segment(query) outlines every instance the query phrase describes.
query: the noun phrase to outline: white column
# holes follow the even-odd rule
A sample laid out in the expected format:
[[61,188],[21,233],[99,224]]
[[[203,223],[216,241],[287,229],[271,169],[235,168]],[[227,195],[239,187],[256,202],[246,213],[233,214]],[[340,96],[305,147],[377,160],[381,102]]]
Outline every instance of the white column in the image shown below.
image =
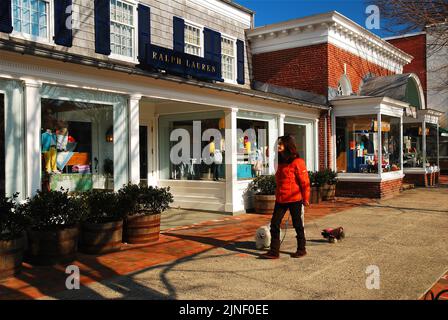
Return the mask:
[[40,82],[32,80],[24,80],[24,109],[25,131],[25,151],[26,193],[26,197],[30,197],[36,194],[37,190],[41,190],[41,102],[40,89],[42,85]]
[[5,121],[4,143],[5,151],[5,190],[6,196],[11,196],[15,193],[19,192],[19,199],[23,201],[26,197],[26,193],[25,189],[26,185],[25,164],[24,155],[24,119],[23,92],[24,90],[22,82],[16,81],[10,81],[0,80],[0,86],[4,93]]
[[237,212],[238,203],[243,202],[242,198],[243,194],[238,194],[237,181],[237,115],[238,109],[234,108],[225,111],[225,157],[226,189],[225,212]]
[[426,158],[427,160],[426,152],[426,124],[425,120],[423,120],[422,127],[422,141],[423,163],[423,167],[426,171]]
[[[314,134],[315,148],[314,153],[315,151],[315,166],[314,171],[318,171],[319,169],[319,162],[320,158],[319,149],[319,119],[315,119],[314,124]],[[311,170],[310,168],[309,170]]]
[[337,171],[337,164],[336,166],[337,158],[337,154],[336,135],[336,117],[335,117],[333,112],[332,111],[331,117],[332,135],[331,140],[332,138],[332,154],[331,152],[332,160],[332,164],[331,168],[333,171]]
[[377,121],[378,143],[378,174],[381,178],[382,172],[382,128],[381,115],[380,112],[377,116]]
[[400,119],[400,169],[403,173],[403,155],[404,157],[403,150],[403,138],[404,140],[403,133],[403,116],[401,116]]
[[129,179],[131,183],[136,184],[140,183],[140,147],[139,137],[140,133],[139,128],[139,105],[142,95],[131,95],[129,98],[129,162]]
[[113,141],[114,145],[113,148],[114,166],[114,191],[118,191],[120,189],[130,181],[129,170],[129,132],[128,134],[129,126],[129,117],[128,115],[129,103],[126,98],[118,103],[115,103],[113,107]]
[[279,114],[277,118],[278,120],[278,134],[279,136],[283,136],[285,134],[284,131],[285,114]]

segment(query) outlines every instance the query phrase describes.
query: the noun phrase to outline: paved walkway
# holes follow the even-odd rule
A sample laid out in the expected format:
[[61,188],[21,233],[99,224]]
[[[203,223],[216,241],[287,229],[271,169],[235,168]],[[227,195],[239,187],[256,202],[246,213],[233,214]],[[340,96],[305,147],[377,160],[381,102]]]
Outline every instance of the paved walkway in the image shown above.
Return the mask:
[[[5,299],[29,299],[33,298],[56,299],[312,299],[419,299],[448,268],[448,205],[447,200],[448,188],[411,189],[392,199],[379,201],[360,199],[340,199],[335,203],[325,203],[307,210],[305,227],[308,240],[308,256],[302,259],[293,259],[288,256],[295,248],[294,230],[289,229],[282,247],[282,259],[271,261],[257,259],[261,252],[254,249],[253,235],[257,227],[268,222],[270,217],[252,214],[222,218],[217,221],[204,222],[194,226],[165,230],[157,244],[146,246],[126,246],[119,252],[102,256],[79,255],[77,263],[81,270],[82,289],[73,291],[64,290],[65,276],[63,266],[49,267],[32,267],[26,264],[23,274],[0,283],[0,298]],[[320,230],[326,227],[344,225],[348,237],[342,242],[333,245],[321,240]],[[366,271],[369,266],[378,267],[380,289],[366,289]]]
[[[204,215],[215,219],[190,225],[176,227],[171,218],[180,212],[175,210],[169,214],[169,218],[162,222],[163,231],[159,240],[156,244],[146,245],[124,245],[120,252],[97,256],[78,254],[78,260],[73,263],[80,267],[82,285],[86,285],[123,275],[126,275],[162,265],[170,264],[175,265],[195,258],[216,248],[221,248],[236,243],[250,247],[255,230],[261,225],[266,225],[271,217],[265,215],[247,214],[232,217],[223,215],[206,213]],[[8,279],[0,283],[0,299],[34,299],[46,296],[52,296],[61,291],[65,290],[65,266],[59,265],[52,267],[34,267],[25,263],[23,272],[19,276]],[[367,199],[341,199],[334,202],[324,202],[318,205],[313,205],[307,211],[306,220],[311,220],[348,209],[372,201]],[[188,211],[184,212],[189,218],[182,217],[182,221],[187,222],[199,221],[201,213]],[[245,250],[235,248],[234,252],[238,254]],[[152,294],[147,298],[155,298]]]

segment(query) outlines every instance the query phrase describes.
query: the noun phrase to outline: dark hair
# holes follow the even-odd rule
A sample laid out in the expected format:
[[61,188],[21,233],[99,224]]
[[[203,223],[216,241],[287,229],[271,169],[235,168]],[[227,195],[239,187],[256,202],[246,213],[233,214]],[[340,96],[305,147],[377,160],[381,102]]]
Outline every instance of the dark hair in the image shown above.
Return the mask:
[[278,138],[278,142],[283,144],[285,148],[284,152],[280,153],[278,153],[278,162],[281,163],[290,163],[296,159],[297,158],[299,158],[299,153],[297,152],[297,148],[294,137],[290,135],[286,135]]
[[209,141],[212,141],[210,142],[214,141],[214,136],[211,136]]

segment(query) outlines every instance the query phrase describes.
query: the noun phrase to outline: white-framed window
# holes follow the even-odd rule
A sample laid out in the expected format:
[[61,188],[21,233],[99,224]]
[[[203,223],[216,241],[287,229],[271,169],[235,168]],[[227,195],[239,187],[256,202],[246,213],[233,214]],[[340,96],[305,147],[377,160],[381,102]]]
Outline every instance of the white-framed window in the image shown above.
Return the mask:
[[136,3],[122,0],[111,0],[110,7],[111,38],[111,57],[135,62],[137,49],[137,16]]
[[222,76],[225,81],[230,82],[236,82],[236,42],[235,40],[225,36],[221,36],[221,44],[222,66]]
[[13,31],[12,36],[23,38],[29,40],[44,42],[48,43],[51,42],[52,30],[52,0],[12,0],[12,11]]
[[185,34],[184,38],[185,46],[185,53],[194,55],[199,56],[203,56],[203,28],[193,24],[189,22],[185,22]]
[[337,87],[338,95],[339,96],[348,96],[352,94],[352,86],[350,81],[346,74],[342,75],[338,83],[338,89]]

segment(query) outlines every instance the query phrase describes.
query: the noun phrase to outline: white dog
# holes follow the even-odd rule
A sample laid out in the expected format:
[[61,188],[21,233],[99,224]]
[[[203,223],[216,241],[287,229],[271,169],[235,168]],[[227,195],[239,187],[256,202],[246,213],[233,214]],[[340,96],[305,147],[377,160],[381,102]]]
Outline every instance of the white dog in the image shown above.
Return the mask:
[[[271,240],[270,225],[265,225],[267,226],[262,226],[257,229],[255,235],[255,244],[257,249],[259,250],[266,249],[270,247]],[[281,229],[280,231],[280,238],[281,240],[283,236],[283,232]]]

